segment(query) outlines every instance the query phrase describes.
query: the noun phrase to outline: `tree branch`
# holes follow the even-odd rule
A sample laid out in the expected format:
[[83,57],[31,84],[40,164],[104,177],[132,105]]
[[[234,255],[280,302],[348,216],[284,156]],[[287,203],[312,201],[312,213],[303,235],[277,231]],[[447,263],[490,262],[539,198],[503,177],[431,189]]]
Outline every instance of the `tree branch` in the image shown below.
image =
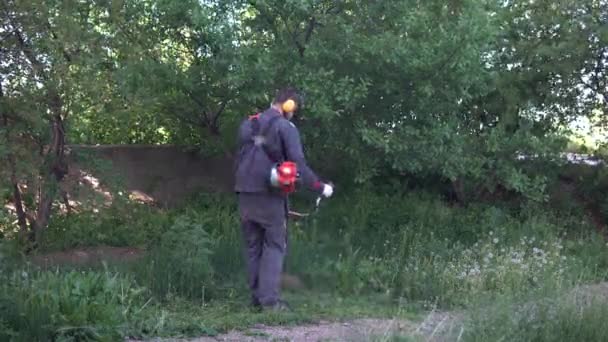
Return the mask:
[[224,100],[223,102],[222,100],[220,107],[214,114],[212,120],[210,129],[211,129],[213,133],[219,134],[218,120],[222,113],[224,112],[225,108],[230,100]]
[[11,24],[14,28],[13,34],[17,40],[18,44],[21,51],[26,57],[34,69],[34,72],[42,79],[48,81],[48,74],[47,76],[44,70],[44,67],[38,60],[34,54],[33,50],[26,41],[23,36],[22,32],[11,22]]
[[[55,41],[60,42],[59,38],[55,31],[53,30],[49,21],[47,19],[46,24],[46,26],[49,31],[50,32],[52,37]],[[72,57],[64,47],[62,45],[61,50],[63,55],[65,59],[68,63],[71,63],[72,61]]]
[[312,17],[309,22],[309,24],[306,31],[304,42],[306,44],[308,44],[312,35],[312,34],[317,22],[315,17]]

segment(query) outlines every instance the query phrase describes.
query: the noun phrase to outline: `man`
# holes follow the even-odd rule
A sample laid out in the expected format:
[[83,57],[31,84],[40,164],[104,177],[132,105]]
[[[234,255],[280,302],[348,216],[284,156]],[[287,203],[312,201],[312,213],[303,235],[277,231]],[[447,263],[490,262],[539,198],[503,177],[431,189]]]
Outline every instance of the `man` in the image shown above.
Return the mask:
[[280,299],[280,279],[287,247],[287,220],[288,214],[287,195],[271,185],[271,169],[278,163],[285,161],[295,162],[304,186],[326,197],[330,197],[334,191],[331,185],[320,182],[317,176],[308,166],[305,159],[298,129],[290,120],[301,105],[301,97],[294,88],[286,88],[278,92],[271,105],[267,110],[244,121],[240,126],[238,138],[238,153],[236,163],[235,191],[237,191],[242,233],[244,240],[248,272],[248,284],[251,292],[253,305],[264,309],[281,310],[288,308],[285,302]]

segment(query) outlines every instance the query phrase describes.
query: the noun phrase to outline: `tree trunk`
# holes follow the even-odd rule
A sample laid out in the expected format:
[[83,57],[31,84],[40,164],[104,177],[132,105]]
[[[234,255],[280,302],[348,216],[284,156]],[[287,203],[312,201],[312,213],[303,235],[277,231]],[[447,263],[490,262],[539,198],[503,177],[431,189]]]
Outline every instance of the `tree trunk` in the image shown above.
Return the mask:
[[23,207],[21,192],[16,174],[16,167],[14,159],[11,155],[8,156],[11,175],[11,181],[13,189],[13,200],[17,216],[17,221],[19,228],[19,235],[24,243],[28,234],[28,225],[25,211]]
[[461,178],[456,178],[456,179],[452,181],[452,186],[456,199],[459,204],[465,204],[466,202],[466,197],[464,189],[464,184]]
[[34,241],[37,241],[41,232],[48,226],[51,214],[53,202],[58,192],[59,184],[67,172],[67,165],[64,157],[65,147],[65,133],[62,114],[63,108],[63,102],[58,91],[54,86],[42,63],[38,59],[32,47],[25,38],[20,30],[15,29],[13,33],[20,47],[21,51],[31,63],[33,71],[43,80],[46,81],[47,93],[46,100],[52,116],[49,121],[51,132],[51,141],[46,152],[45,151],[41,157],[45,159],[45,165],[46,169],[42,170],[39,188],[38,205],[36,216],[30,224],[32,229],[30,238]]
[[70,204],[69,201],[69,195],[67,191],[63,190],[61,190],[61,196],[65,206],[66,210],[66,214],[69,215],[72,213],[72,209]]
[[[40,193],[38,206],[35,221],[32,225],[32,233],[34,241],[38,241],[40,234],[48,225],[52,210],[52,204],[58,193],[60,183],[67,172],[67,164],[64,157],[65,145],[65,135],[63,126],[63,122],[60,115],[54,115],[52,123],[52,141],[47,152],[45,157],[48,158],[48,163],[46,173],[40,183]],[[58,97],[50,101],[54,112],[60,111],[60,107],[54,107],[59,105]]]
[[[19,228],[19,236],[24,240],[27,235],[28,229],[27,217],[23,206],[21,191],[19,187],[19,182],[17,176],[17,171],[15,158],[12,152],[10,150],[7,154],[7,165],[9,169],[10,177],[10,181],[13,191],[13,201],[17,217],[17,221]],[[5,129],[6,140],[7,146],[10,146],[11,138],[9,129],[8,116],[6,112],[2,112],[2,125]],[[0,81],[0,98],[1,100],[4,96],[1,79]]]

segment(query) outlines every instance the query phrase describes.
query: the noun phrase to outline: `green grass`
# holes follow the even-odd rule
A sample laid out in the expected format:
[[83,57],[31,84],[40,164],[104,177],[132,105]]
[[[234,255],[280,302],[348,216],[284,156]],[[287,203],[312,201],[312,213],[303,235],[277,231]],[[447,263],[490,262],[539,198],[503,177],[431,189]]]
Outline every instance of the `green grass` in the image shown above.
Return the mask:
[[292,326],[317,322],[321,320],[347,320],[365,317],[419,319],[419,309],[397,304],[382,296],[369,296],[353,298],[341,298],[327,294],[311,292],[287,293],[285,297],[293,308],[293,312],[277,314],[258,311],[247,306],[246,296],[239,296],[229,300],[214,301],[203,305],[196,305],[189,301],[177,300],[148,310],[145,314],[145,318],[139,322],[139,328],[132,331],[132,334],[139,336],[163,336],[168,337],[206,335],[213,335],[235,329],[245,331],[258,324]]
[[605,326],[605,318],[608,313],[608,303],[604,293],[603,297],[593,296],[588,293],[575,295],[562,292],[549,297],[528,297],[526,301],[510,299],[504,299],[480,310],[473,311],[470,318],[464,323],[463,341],[541,341],[608,341],[608,331]]
[[[351,319],[359,317],[400,317],[414,319],[431,305],[444,310],[477,308],[482,300],[495,302],[534,293],[565,290],[581,283],[606,279],[608,252],[600,238],[574,209],[563,215],[547,206],[520,210],[477,203],[466,208],[450,207],[438,198],[426,194],[384,195],[360,192],[349,195],[349,201],[327,201],[317,216],[304,224],[290,225],[290,243],[286,272],[301,277],[307,290],[285,292],[286,299],[296,308],[295,313],[276,315],[255,312],[249,308],[241,248],[241,238],[233,199],[208,196],[195,199],[190,207],[161,212],[125,206],[96,214],[75,215],[57,220],[45,236],[47,246],[62,248],[84,243],[91,245],[120,241],[124,245],[131,241],[147,249],[147,256],[134,263],[81,272],[78,268],[59,272],[29,272],[30,280],[19,279],[20,269],[16,265],[2,274],[0,278],[11,276],[14,282],[0,282],[4,314],[0,325],[18,341],[36,336],[54,338],[60,334],[66,339],[98,340],[119,335],[140,337],[213,335],[233,329],[247,330],[255,324],[290,325],[312,322],[322,319]],[[71,290],[84,287],[96,295],[84,298],[73,295]],[[49,292],[49,280],[58,290]],[[125,295],[124,289],[133,289],[133,295]],[[85,226],[95,217],[94,228]]]
[[0,325],[5,328],[0,334],[0,341],[11,337],[16,341],[70,339],[85,341],[114,340],[121,336],[144,338],[161,337],[193,337],[203,335],[211,336],[234,329],[246,330],[257,324],[278,325],[294,325],[325,320],[344,320],[362,317],[374,317],[383,318],[398,317],[416,319],[419,308],[395,302],[389,297],[381,295],[371,295],[352,297],[344,297],[313,291],[285,292],[285,297],[294,308],[294,312],[278,314],[260,312],[248,306],[248,297],[245,291],[235,288],[223,298],[209,301],[199,301],[178,296],[164,298],[160,300],[130,277],[110,270],[80,271],[75,270],[57,271],[42,271],[31,270],[14,272],[0,286]]

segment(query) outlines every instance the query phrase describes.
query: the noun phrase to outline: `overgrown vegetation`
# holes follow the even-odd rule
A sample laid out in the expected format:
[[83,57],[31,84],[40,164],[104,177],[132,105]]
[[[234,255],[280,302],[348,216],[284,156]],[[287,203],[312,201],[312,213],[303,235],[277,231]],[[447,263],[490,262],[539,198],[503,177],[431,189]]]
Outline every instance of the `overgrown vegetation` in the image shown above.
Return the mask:
[[572,340],[601,341],[607,338],[606,332],[601,317],[606,314],[608,307],[605,300],[605,294],[598,290],[577,291],[552,293],[552,296],[542,296],[528,297],[526,301],[517,300],[501,301],[476,312],[461,328],[463,340],[470,341],[506,340],[539,341],[563,341]]
[[[608,47],[608,2],[604,0],[558,1],[365,1],[351,0],[169,1],[165,0],[95,1],[4,0],[0,4],[0,334],[1,340],[115,340],[123,336],[152,336],[214,334],[232,327],[244,328],[256,322],[293,323],[314,319],[372,315],[403,315],[430,307],[477,310],[483,301],[497,302],[490,314],[470,323],[461,337],[474,341],[491,339],[550,340],[560,335],[572,339],[602,339],[605,334],[599,329],[606,306],[600,302],[574,314],[572,304],[558,300],[538,306],[534,317],[520,318],[513,307],[551,291],[556,297],[580,284],[605,280],[608,264],[605,240],[608,217],[608,177],[604,163],[595,167],[565,164],[563,151],[579,151],[568,132],[572,124],[587,120],[598,131],[606,126]],[[231,154],[236,126],[244,117],[266,107],[275,88],[290,84],[304,90],[306,102],[297,119],[311,164],[338,185],[335,198],[324,204],[317,216],[291,225],[287,271],[303,280],[306,290],[287,293],[299,310],[288,316],[269,316],[248,310],[234,198],[211,194],[189,200],[185,208],[161,209],[131,202],[119,186],[112,186],[112,205],[80,203],[73,209],[64,183],[69,171],[68,144],[177,144],[209,153]],[[97,245],[138,247],[144,255],[130,262],[90,266],[38,267],[31,262],[41,254]],[[594,138],[594,154],[606,156],[606,144]],[[517,318],[504,324],[507,314]]]
[[[136,336],[213,334],[235,327],[245,328],[254,322],[296,323],[322,317],[356,317],[370,315],[407,315],[436,306],[446,309],[474,308],[482,300],[516,297],[543,291],[564,291],[582,283],[604,280],[608,269],[608,252],[603,241],[586,222],[585,216],[563,216],[546,208],[545,216],[481,204],[465,208],[451,207],[431,193],[413,193],[402,195],[375,194],[366,191],[349,194],[349,202],[337,201],[325,203],[314,220],[290,226],[290,251],[286,271],[301,278],[306,288],[285,293],[298,306],[295,313],[283,317],[256,313],[248,308],[236,214],[231,199],[208,195],[196,199],[190,207],[166,212],[152,235],[146,228],[148,211],[139,212],[142,218],[129,217],[130,227],[123,232],[127,240],[146,241],[147,251],[145,256],[126,265],[111,264],[105,268],[73,267],[39,270],[33,265],[3,273],[2,295],[4,326],[18,340],[59,338],[115,339],[119,334]],[[63,234],[47,235],[46,243],[56,245],[78,231],[68,224]],[[99,238],[115,230],[116,220],[108,220],[96,227]],[[108,240],[83,240],[84,245],[105,244]],[[113,209],[97,214],[103,217],[116,214]]]

